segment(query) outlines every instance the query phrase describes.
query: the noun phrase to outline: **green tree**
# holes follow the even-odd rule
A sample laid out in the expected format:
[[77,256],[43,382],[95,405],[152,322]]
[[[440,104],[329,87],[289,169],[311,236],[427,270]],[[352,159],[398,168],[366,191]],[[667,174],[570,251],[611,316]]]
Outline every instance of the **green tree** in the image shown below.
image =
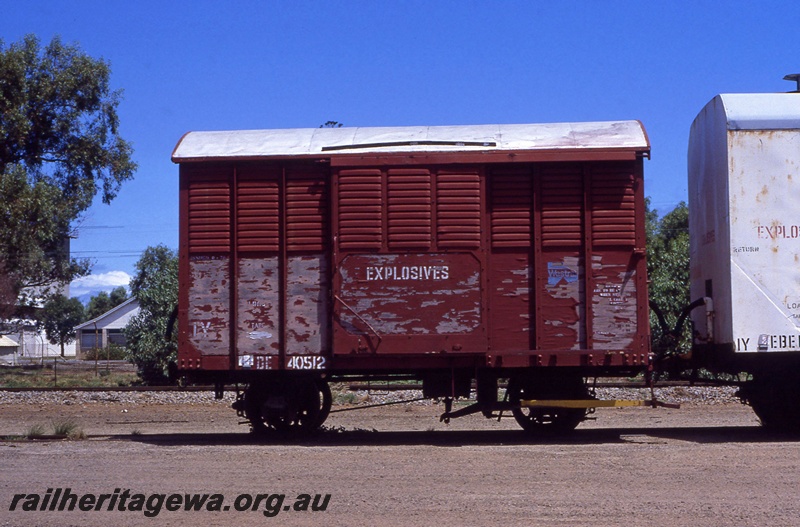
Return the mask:
[[[0,280],[4,285],[0,302],[4,306],[40,300],[56,293],[59,286],[88,273],[89,261],[70,258],[67,243],[73,225],[88,208],[98,192],[104,203],[111,203],[124,181],[132,178],[137,165],[131,160],[131,145],[120,137],[117,110],[122,94],[109,88],[110,68],[107,62],[89,57],[75,45],[64,45],[57,36],[43,49],[35,36],[29,35],[19,42],[7,46],[0,39]],[[27,298],[23,292],[30,293],[33,287],[37,298]]]
[[126,301],[128,298],[127,289],[123,286],[119,286],[111,290],[109,298],[113,308],[114,307]]
[[178,294],[178,256],[174,251],[162,245],[146,248],[136,266],[136,273],[130,284],[132,296],[138,300],[140,307],[140,313],[131,320],[125,328],[126,344],[130,360],[136,365],[143,380],[149,384],[164,384],[168,379],[168,364],[176,359],[177,341],[174,333],[169,341],[166,336],[168,323],[177,304]]
[[68,298],[62,295],[55,295],[50,298],[39,314],[40,325],[44,329],[49,342],[53,344],[60,344],[61,356],[65,355],[64,346],[73,341],[75,334],[74,328],[82,322],[84,313],[83,305],[78,298]]
[[[674,328],[681,310],[690,304],[690,274],[689,251],[688,208],[683,201],[665,216],[659,218],[657,210],[651,210],[647,199],[647,260],[650,300],[655,303],[663,314],[669,328]],[[655,313],[651,311],[651,332],[653,336],[654,350],[664,344],[664,334]],[[687,351],[691,343],[688,323],[683,327],[682,351]]]
[[127,292],[124,286],[120,286],[112,290],[110,294],[104,291],[99,292],[98,294],[91,297],[86,308],[85,320],[91,320],[98,317],[124,302],[128,299]]
[[62,193],[56,186],[42,181],[31,183],[20,166],[7,166],[0,176],[0,281],[5,284],[0,297],[0,304],[8,306],[3,315],[8,317],[16,304],[33,304],[55,293],[59,286],[88,273],[89,261],[70,258],[68,242],[71,218],[60,206]]

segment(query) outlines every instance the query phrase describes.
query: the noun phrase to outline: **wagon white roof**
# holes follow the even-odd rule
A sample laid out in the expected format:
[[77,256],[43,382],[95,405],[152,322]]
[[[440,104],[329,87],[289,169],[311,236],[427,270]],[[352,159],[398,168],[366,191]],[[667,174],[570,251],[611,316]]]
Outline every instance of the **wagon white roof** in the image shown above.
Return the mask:
[[709,106],[721,101],[727,121],[727,129],[732,130],[756,130],[789,129],[800,128],[800,93],[754,93],[752,94],[722,94],[710,102]]
[[181,138],[173,153],[172,160],[178,164],[185,161],[230,158],[255,158],[292,156],[327,157],[338,154],[392,153],[415,152],[486,152],[552,150],[626,150],[649,151],[649,143],[645,130],[639,121],[597,122],[502,125],[387,127],[357,127],[189,132]]

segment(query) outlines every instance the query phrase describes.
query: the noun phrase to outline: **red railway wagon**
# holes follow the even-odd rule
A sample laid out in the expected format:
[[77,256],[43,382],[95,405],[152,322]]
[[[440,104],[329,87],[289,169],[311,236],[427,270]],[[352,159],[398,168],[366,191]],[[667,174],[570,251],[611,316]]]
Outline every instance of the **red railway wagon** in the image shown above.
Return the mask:
[[[313,429],[321,425],[331,408],[329,381],[345,379],[415,379],[422,382],[424,396],[445,400],[445,418],[480,412],[489,417],[509,411],[527,431],[547,425],[570,429],[582,421],[589,405],[536,405],[537,400],[589,400],[585,377],[631,375],[647,369],[650,356],[644,223],[643,158],[649,156],[649,143],[641,122],[624,122],[377,128],[330,128],[186,133],[171,157],[180,167],[180,274],[178,367],[181,373],[198,381],[247,384],[234,407],[258,429]],[[466,409],[451,411],[452,398],[469,396],[474,388],[477,401]],[[499,400],[498,380],[509,379],[505,397]]]

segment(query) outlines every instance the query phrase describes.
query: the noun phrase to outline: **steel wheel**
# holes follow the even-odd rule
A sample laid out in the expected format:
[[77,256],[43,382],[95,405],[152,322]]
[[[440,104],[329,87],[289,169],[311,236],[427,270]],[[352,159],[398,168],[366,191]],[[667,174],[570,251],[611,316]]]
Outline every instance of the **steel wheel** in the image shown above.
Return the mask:
[[328,382],[322,379],[317,379],[316,382],[321,404],[317,422],[318,427],[323,425],[329,415],[332,405],[332,394]]
[[330,390],[326,382],[310,378],[296,378],[250,386],[245,393],[245,415],[250,422],[254,433],[262,433],[272,429],[280,432],[297,433],[309,433],[317,429],[328,415],[332,401]]
[[[508,387],[508,400],[513,404],[518,404],[522,400],[545,399],[590,399],[589,395],[582,378],[578,376],[560,377],[541,376],[536,378],[526,377],[519,377],[510,379]],[[525,431],[533,433],[558,433],[572,430],[585,419],[587,409],[579,408],[556,408],[540,407],[532,408],[522,407],[512,409],[512,414],[517,422]]]
[[753,381],[742,387],[740,394],[746,399],[765,428],[777,431],[798,433],[800,429],[800,379],[784,375],[774,374],[770,375],[755,375]]
[[253,433],[262,433],[266,432],[268,428],[261,414],[261,407],[266,399],[267,394],[266,391],[257,386],[250,384],[244,392],[243,404],[245,417],[250,422]]

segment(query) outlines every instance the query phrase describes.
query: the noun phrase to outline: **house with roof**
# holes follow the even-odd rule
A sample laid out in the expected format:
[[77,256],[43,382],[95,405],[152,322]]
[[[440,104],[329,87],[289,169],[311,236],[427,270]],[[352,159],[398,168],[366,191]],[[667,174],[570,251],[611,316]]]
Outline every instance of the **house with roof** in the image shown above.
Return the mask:
[[96,348],[105,348],[110,345],[125,346],[126,342],[123,330],[131,319],[139,313],[140,307],[137,299],[131,298],[99,316],[76,326],[76,354],[78,358],[84,357],[87,352]]
[[[12,307],[12,313],[11,318],[4,319],[0,318],[0,333],[18,343],[15,357],[25,359],[41,359],[61,356],[61,347],[59,343],[53,344],[48,340],[45,332],[37,322],[38,314],[41,310],[49,293],[58,293],[68,298],[70,297],[70,285],[68,284],[29,287],[22,289],[21,296],[26,301],[21,303],[19,298],[15,300],[14,305],[4,307]],[[67,343],[63,350],[66,357],[74,357],[76,346],[72,343]],[[70,237],[65,237],[62,243],[63,254],[70,256]]]
[[[17,357],[27,359],[39,359],[57,357],[61,356],[60,345],[50,343],[43,329],[38,327],[33,314],[24,312],[22,317],[0,321],[0,331],[7,337],[18,343]],[[65,346],[65,356],[70,357],[75,355],[75,346],[71,343]]]
[[0,335],[0,364],[12,364],[16,363],[16,358],[19,351],[19,344],[12,339],[6,336]]

